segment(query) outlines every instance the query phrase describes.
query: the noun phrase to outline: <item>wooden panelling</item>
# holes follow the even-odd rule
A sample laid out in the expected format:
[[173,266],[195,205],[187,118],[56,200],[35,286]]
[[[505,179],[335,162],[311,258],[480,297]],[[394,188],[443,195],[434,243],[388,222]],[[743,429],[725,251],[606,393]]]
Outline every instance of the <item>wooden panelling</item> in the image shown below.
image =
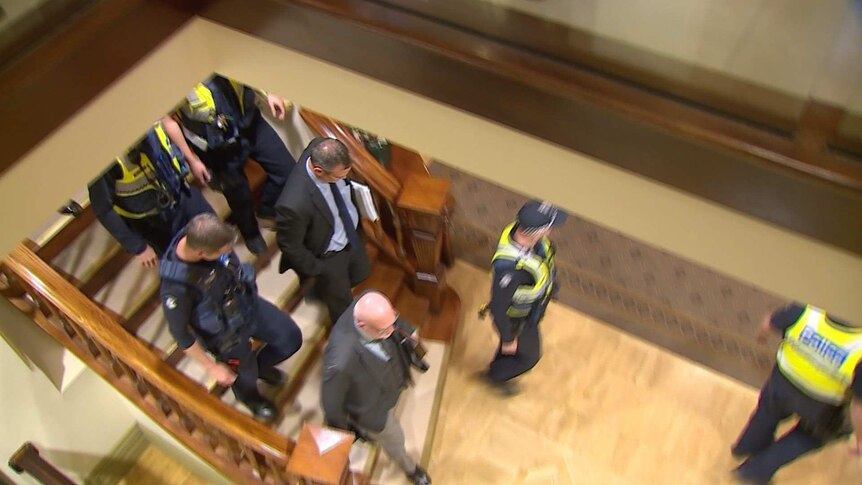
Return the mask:
[[217,1],[201,13],[204,17],[493,120],[667,184],[862,255],[862,230],[856,222],[862,217],[862,165],[835,158],[829,169],[794,158],[796,147],[794,140],[615,82],[573,66],[536,57],[525,51],[372,2],[343,0],[327,2],[301,0],[279,3],[268,0],[249,0],[242,9],[227,1]]
[[0,73],[0,117],[4,128],[0,130],[0,144],[3,148],[0,158],[0,174],[142,58],[162,41],[186,22],[206,2],[189,0],[105,0],[80,17],[70,22],[68,27]]

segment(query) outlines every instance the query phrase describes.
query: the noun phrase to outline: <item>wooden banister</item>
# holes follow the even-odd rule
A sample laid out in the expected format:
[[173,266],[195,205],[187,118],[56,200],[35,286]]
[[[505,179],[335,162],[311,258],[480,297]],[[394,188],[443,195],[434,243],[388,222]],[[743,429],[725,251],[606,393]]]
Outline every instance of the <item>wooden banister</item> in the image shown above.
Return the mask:
[[217,399],[162,360],[143,343],[124,330],[120,324],[59,275],[27,247],[20,245],[7,256],[2,268],[6,286],[18,288],[23,297],[10,299],[19,309],[30,315],[39,326],[63,344],[180,441],[237,483],[283,483],[291,478],[286,470],[287,459],[294,446],[290,440]]
[[76,485],[73,481],[67,477],[59,470],[41,456],[40,451],[30,442],[25,442],[10,458],[8,464],[16,473],[21,474],[26,473],[44,485]]
[[[445,278],[444,262],[452,262],[448,233],[448,210],[452,203],[448,181],[431,177],[426,170],[415,168],[415,160],[424,165],[418,154],[407,166],[411,167],[398,178],[377,161],[353,135],[352,131],[337,121],[302,107],[300,114],[310,128],[320,135],[339,139],[346,145],[350,154],[354,173],[370,187],[377,203],[390,219],[373,223],[363,221],[363,230],[389,259],[397,264],[410,276],[409,283],[413,291],[429,300],[432,312],[439,312],[444,295],[449,294]],[[384,227],[386,222],[391,222],[392,232],[388,234]],[[408,158],[408,153],[400,153],[399,157]],[[397,149],[406,152],[400,145]]]
[[363,145],[356,140],[348,128],[334,120],[316,112],[303,108],[300,112],[301,116],[310,127],[322,136],[336,138],[346,144],[350,152],[353,168],[368,184],[371,189],[382,196],[388,201],[395,202],[401,190],[401,185],[394,176],[390,173],[369,154]]

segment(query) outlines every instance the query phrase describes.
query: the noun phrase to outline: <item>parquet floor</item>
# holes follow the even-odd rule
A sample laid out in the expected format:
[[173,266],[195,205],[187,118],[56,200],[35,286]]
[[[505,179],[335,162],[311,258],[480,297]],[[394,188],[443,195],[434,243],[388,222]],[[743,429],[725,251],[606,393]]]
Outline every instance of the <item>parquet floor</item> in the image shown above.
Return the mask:
[[[544,358],[533,371],[522,379],[523,395],[501,400],[474,376],[489,362],[497,343],[489,321],[479,320],[474,311],[488,295],[488,273],[459,261],[447,276],[450,283],[461,296],[465,315],[460,325],[447,376],[429,468],[435,484],[689,484],[735,483],[729,473],[736,464],[728,450],[756,403],[757,390],[686,360],[553,302],[542,326]],[[783,469],[776,477],[776,484],[862,484],[862,465],[848,455],[845,443],[839,443]]]
[[143,452],[133,467],[117,485],[152,485],[156,484],[169,485],[206,485],[207,482],[194,475],[155,446],[150,445]]
[[[583,484],[733,484],[730,471],[736,464],[728,450],[756,402],[757,390],[733,380],[560,305],[552,304],[543,325],[544,358],[534,370],[522,379],[523,395],[501,400],[474,377],[489,361],[496,344],[490,321],[479,320],[474,311],[488,295],[488,273],[460,261],[446,276],[461,296],[464,319],[460,324],[447,374],[428,468],[436,485]],[[851,458],[842,442],[784,468],[776,477],[776,485],[825,485],[862,483],[862,463]],[[151,446],[123,482],[127,485],[157,483],[185,485],[204,483]]]

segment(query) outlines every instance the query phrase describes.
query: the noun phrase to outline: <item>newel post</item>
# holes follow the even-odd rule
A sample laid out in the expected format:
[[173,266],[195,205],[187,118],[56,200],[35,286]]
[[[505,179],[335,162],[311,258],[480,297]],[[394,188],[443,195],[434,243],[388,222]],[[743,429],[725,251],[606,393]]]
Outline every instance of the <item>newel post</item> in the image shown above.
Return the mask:
[[416,293],[429,299],[431,311],[439,312],[441,298],[446,287],[445,274],[442,258],[447,228],[445,221],[449,196],[450,182],[445,179],[432,178],[413,175],[408,177],[396,202],[406,241],[412,249],[416,260],[416,268],[413,285]]
[[299,479],[298,484],[305,485],[348,485],[353,484],[349,467],[349,455],[353,442],[353,435],[339,430],[306,423],[303,427],[296,445],[292,452],[287,465],[287,472]]

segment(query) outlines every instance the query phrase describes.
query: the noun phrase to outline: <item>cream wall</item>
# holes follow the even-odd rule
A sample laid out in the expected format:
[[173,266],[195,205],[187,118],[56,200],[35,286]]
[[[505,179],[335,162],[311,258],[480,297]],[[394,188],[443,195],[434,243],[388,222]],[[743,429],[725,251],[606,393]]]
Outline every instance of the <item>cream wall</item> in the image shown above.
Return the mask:
[[[862,285],[862,258],[676,190],[630,174],[489,121],[203,20],[196,20],[118,82],[0,179],[0,208],[36,187],[45,198],[26,197],[31,210],[12,214],[0,248],[6,251],[21,235],[28,234],[36,226],[32,221],[48,216],[70,194],[76,192],[151,121],[171,106],[194,82],[215,70],[290,98],[303,105],[370,130],[465,170],[516,190],[551,200],[586,218],[786,297],[818,304],[849,319],[862,322],[862,300],[855,294]],[[71,164],[82,169],[61,179],[42,178],[40,174],[52,166]],[[95,132],[103,133],[101,144],[79,143]],[[524,170],[527,163],[543,169]],[[168,65],[173,76],[163,77]]]
[[[124,400],[106,383],[92,371],[85,371],[66,392],[61,393],[44,374],[19,356],[4,340],[0,340],[0,389],[3,397],[0,401],[0,460],[3,464],[25,441],[31,441],[39,448],[43,456],[74,480],[81,482],[103,457],[111,451],[136,422],[126,407]],[[5,298],[0,298],[0,331],[12,326],[33,326],[32,322],[11,305]],[[3,472],[18,483],[38,483],[29,477],[17,475],[5,466]],[[43,342],[42,351],[53,352],[58,345],[52,340]]]
[[623,171],[508,128],[328,64],[209,23],[211,41],[221,54],[217,70],[268,90],[286,94],[302,105],[367,129],[457,167],[520,192],[546,198],[586,218],[788,298],[815,303],[849,319],[862,322],[862,301],[857,294],[862,285],[862,258],[682,192]]

